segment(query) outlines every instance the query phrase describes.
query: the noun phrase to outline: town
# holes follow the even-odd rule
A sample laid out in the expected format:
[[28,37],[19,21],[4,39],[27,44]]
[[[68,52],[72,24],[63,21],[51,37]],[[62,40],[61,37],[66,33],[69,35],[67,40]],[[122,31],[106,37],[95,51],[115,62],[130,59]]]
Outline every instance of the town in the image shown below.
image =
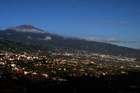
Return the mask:
[[[12,78],[17,78],[17,77],[29,79],[29,80],[33,79],[37,80],[44,79],[48,79],[62,81],[67,81],[67,77],[79,77],[86,76],[93,77],[93,76],[97,77],[109,75],[120,74],[129,74],[127,73],[131,70],[140,70],[140,63],[136,61],[136,58],[131,58],[119,56],[108,55],[95,53],[89,54],[85,53],[85,54],[71,53],[67,52],[61,53],[52,52],[51,54],[47,55],[41,55],[29,53],[23,52],[25,53],[19,53],[5,52],[1,52],[0,55],[0,66],[1,68],[5,68],[10,72],[8,73],[12,73],[14,77]],[[1,76],[0,76],[1,79],[3,77]]]

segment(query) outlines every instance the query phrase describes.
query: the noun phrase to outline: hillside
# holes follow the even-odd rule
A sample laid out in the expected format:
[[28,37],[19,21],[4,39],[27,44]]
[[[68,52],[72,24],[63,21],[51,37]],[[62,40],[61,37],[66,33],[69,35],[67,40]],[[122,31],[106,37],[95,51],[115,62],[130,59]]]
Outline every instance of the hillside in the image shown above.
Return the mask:
[[[14,28],[10,29],[5,29],[7,30],[0,31],[0,38],[4,40],[10,40],[8,41],[18,42],[28,46],[32,46],[37,50],[47,51],[49,48],[49,50],[53,50],[57,52],[59,52],[60,49],[61,51],[62,52],[67,51],[71,52],[72,51],[77,51],[75,52],[83,51],[83,50],[87,52],[88,53],[96,53],[107,54],[111,55],[124,56],[136,57],[140,55],[140,50],[136,49],[126,48],[128,47],[123,47],[111,44],[100,42],[93,41],[89,41],[81,39],[75,38],[70,38],[63,36],[61,36],[47,32],[38,28],[31,26],[21,25],[23,26],[18,26]],[[19,31],[21,30],[25,30],[25,29],[30,31]],[[17,30],[18,27],[18,32]]]

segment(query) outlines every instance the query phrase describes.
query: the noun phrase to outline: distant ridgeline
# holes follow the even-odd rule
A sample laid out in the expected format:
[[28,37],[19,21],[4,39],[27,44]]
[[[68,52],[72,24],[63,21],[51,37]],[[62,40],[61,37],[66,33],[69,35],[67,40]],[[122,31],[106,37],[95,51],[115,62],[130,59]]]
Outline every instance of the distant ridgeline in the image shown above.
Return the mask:
[[0,45],[1,49],[4,49],[20,51],[22,50],[24,51],[29,50],[29,51],[33,50],[48,51],[52,51],[52,50],[56,52],[68,52],[77,51],[79,52],[85,50],[83,51],[87,51],[87,53],[97,53],[113,55],[122,56],[139,57],[140,55],[140,50],[136,49],[126,48],[128,47],[123,47],[111,44],[103,43],[104,42],[89,41],[81,39],[75,38],[70,38],[61,36],[47,32],[37,28],[30,25],[20,25],[22,26],[13,27],[9,29],[7,29],[0,31]]

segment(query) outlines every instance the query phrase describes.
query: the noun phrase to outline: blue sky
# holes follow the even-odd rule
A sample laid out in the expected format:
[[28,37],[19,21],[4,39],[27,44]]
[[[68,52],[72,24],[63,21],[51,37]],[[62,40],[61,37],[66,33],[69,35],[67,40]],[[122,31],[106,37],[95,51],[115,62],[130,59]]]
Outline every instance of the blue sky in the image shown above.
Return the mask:
[[46,30],[52,33],[56,33],[61,35],[68,36],[84,38],[91,40],[95,40],[100,41],[112,43],[129,47],[138,48],[140,49],[140,0],[0,0],[0,28],[5,28],[18,25],[25,24],[31,24],[35,26]]

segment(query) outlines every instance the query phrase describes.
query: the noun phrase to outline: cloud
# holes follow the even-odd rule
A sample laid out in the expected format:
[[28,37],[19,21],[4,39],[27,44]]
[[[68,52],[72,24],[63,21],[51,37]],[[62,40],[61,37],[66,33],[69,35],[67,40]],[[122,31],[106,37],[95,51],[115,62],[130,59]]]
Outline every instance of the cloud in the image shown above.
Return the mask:
[[127,40],[122,40],[114,38],[112,38],[104,40],[104,42],[111,43],[123,44],[130,43],[136,43],[136,41],[127,41],[129,40],[125,41]]
[[91,37],[85,37],[84,39],[92,41],[105,42],[106,43],[119,44],[127,44],[138,43],[135,41],[123,40],[116,38],[112,38],[102,37],[95,36]]
[[121,46],[130,47],[131,48],[140,49],[140,42],[139,44],[140,41],[134,40],[128,40],[122,39],[115,37],[111,37],[101,36],[95,35],[93,36],[81,37],[86,40],[93,41],[101,42],[113,44]]
[[52,37],[48,36],[47,36],[43,39],[46,40],[52,40]]
[[32,39],[32,37],[31,36],[27,36],[27,39]]

